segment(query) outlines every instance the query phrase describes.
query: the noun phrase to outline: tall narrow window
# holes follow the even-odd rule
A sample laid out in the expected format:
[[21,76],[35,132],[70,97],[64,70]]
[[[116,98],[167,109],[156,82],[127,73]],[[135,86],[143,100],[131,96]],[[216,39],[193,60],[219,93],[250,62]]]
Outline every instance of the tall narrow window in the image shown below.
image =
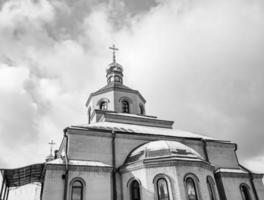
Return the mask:
[[214,183],[212,177],[208,176],[207,179],[207,183],[210,199],[211,200],[216,200],[216,195],[214,187]]
[[163,178],[159,178],[161,179],[158,179],[157,184],[157,192],[158,200],[169,200],[169,194],[167,181]]
[[140,110],[140,114],[143,115],[145,114],[144,106],[141,104],[139,106]]
[[101,110],[107,110],[107,103],[108,102],[104,101],[100,103],[99,108]]
[[83,184],[79,181],[78,180],[76,181],[72,184],[72,189],[71,200],[83,200]]
[[91,108],[89,106],[88,113],[88,124],[92,123],[91,122]]
[[189,178],[186,179],[186,185],[188,200],[198,200],[197,189],[196,191],[195,183],[193,179],[189,177]]
[[129,113],[129,105],[128,101],[124,100],[122,102],[122,109],[123,113]]
[[138,181],[134,180],[131,184],[130,189],[131,196],[131,200],[140,200],[140,187]]
[[240,188],[242,196],[242,199],[245,200],[251,200],[251,198],[249,190],[247,186],[245,185],[241,185]]

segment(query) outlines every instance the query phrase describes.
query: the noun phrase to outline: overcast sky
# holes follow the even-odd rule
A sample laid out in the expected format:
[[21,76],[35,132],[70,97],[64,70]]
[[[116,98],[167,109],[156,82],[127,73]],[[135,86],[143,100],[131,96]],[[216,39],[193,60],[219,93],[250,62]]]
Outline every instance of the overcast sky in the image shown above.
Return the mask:
[[175,120],[175,128],[182,129],[220,139],[229,140],[238,144],[238,155],[241,163],[253,170],[264,172],[264,91],[264,0],[133,0],[106,1],[107,0],[0,0],[0,120],[0,168],[8,167],[12,168],[43,161],[49,152],[48,141],[54,139],[58,148],[63,135],[63,127],[87,123],[85,103],[90,93],[106,85],[105,69],[112,59],[108,47],[114,43],[118,46],[117,61],[124,66],[124,81],[126,85],[140,91],[147,101],[146,108],[147,114],[159,116],[161,119]]

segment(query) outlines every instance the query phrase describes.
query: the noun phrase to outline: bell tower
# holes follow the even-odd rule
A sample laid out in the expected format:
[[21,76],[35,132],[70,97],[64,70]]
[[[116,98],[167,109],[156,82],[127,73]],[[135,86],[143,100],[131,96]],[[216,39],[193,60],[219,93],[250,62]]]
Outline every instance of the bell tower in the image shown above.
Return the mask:
[[146,101],[139,91],[132,89],[128,87],[123,84],[123,67],[116,62],[116,51],[118,50],[114,45],[108,48],[113,51],[113,58],[112,63],[109,64],[106,69],[106,74],[107,84],[102,88],[90,94],[88,99],[86,105],[88,112],[88,123],[92,123],[100,121],[105,120],[106,116],[109,116],[112,112],[112,115],[117,114],[114,116],[121,116],[121,114],[128,116],[129,115],[146,115],[145,110],[145,105]]

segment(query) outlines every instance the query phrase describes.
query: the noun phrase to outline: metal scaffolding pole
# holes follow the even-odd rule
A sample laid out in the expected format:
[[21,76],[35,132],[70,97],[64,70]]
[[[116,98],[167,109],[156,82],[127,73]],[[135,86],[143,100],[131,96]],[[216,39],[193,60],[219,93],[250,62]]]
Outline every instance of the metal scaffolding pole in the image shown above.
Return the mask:
[[4,200],[8,200],[9,192],[9,188],[7,188],[7,189],[6,199]]
[[4,200],[6,199],[7,187],[5,183],[5,187],[3,199]]

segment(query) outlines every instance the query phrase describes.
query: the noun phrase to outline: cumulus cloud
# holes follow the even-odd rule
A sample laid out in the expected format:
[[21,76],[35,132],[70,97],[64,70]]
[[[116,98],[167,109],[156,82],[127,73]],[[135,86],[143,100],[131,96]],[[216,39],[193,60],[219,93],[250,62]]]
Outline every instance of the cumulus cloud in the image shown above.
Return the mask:
[[[130,1],[65,1],[31,0],[23,1],[9,0],[1,5],[0,16],[0,84],[1,110],[0,117],[1,143],[0,148],[2,162],[10,166],[42,161],[48,152],[48,140],[52,138],[56,140],[58,147],[62,134],[62,129],[71,124],[81,124],[86,122],[85,101],[89,94],[105,84],[105,67],[111,60],[111,55],[106,46],[116,43],[120,50],[117,56],[117,61],[124,66],[125,84],[141,91],[147,100],[147,113],[167,119],[175,120],[175,128],[188,130],[220,139],[227,139],[237,143],[239,148],[238,152],[242,162],[254,169],[264,166],[263,158],[264,149],[262,143],[263,139],[264,98],[262,90],[264,85],[263,72],[264,57],[260,54],[264,51],[264,3],[259,0],[247,1],[235,0],[211,1],[207,0],[189,1],[184,0],[172,1],[137,1],[132,6]],[[17,145],[17,149],[12,151],[9,146],[14,141]],[[16,155],[20,151],[25,159],[18,159]],[[20,138],[15,142],[13,138]],[[10,155],[6,159],[4,155]]]

